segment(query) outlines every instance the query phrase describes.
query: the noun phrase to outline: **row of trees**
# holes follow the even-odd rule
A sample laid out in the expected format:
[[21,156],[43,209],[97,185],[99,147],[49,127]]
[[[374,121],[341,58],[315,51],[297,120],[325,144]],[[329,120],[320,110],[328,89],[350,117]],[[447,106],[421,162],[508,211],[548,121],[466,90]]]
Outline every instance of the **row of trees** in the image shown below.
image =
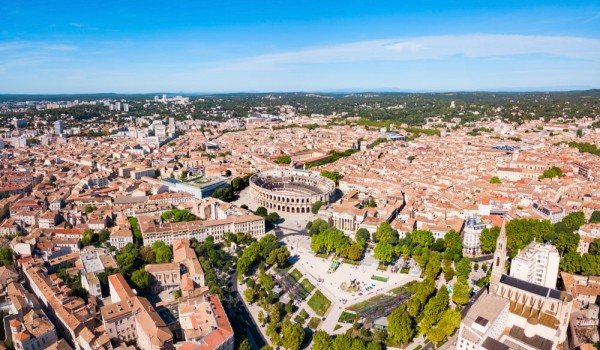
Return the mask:
[[274,235],[268,234],[260,239],[258,242],[255,241],[249,244],[243,251],[237,265],[238,279],[243,280],[245,274],[251,271],[252,268],[260,264],[265,264],[266,267],[276,265],[280,268],[284,267],[290,254],[286,246],[279,246],[277,239]]
[[83,233],[80,242],[80,246],[82,247],[91,245],[95,245],[99,243],[104,243],[109,240],[110,236],[110,231],[107,229],[103,229],[96,233],[93,230],[87,229]]
[[280,218],[279,214],[277,212],[273,212],[269,213],[267,209],[264,207],[258,207],[255,212],[255,214],[264,218],[268,222],[272,223],[276,223]]
[[311,235],[311,248],[314,252],[327,254],[334,253],[339,256],[355,261],[360,260],[363,254],[366,243],[365,238],[354,241],[345,235],[342,231],[337,229],[328,223],[321,219],[316,219],[314,222],[310,223],[309,232]]
[[161,219],[167,222],[182,222],[193,221],[197,219],[194,215],[191,214],[188,210],[182,209],[175,209],[167,211],[166,211],[161,214]]
[[408,344],[413,338],[419,334],[424,334],[433,342],[438,344],[447,337],[451,335],[460,326],[461,316],[459,311],[450,308],[448,303],[449,297],[447,289],[443,285],[436,293],[435,280],[428,276],[423,282],[410,286],[414,293],[407,303],[399,306],[388,317],[388,331],[390,339],[397,344]]
[[406,234],[404,238],[400,239],[397,231],[392,229],[388,222],[382,222],[373,236],[373,241],[377,242],[374,252],[377,259],[384,263],[388,263],[400,256],[406,257],[423,255],[431,249],[440,252],[444,252],[444,258],[456,261],[459,261],[462,256],[462,240],[459,233],[451,229],[444,237],[444,239],[438,239],[434,241],[434,237],[432,231],[422,230],[416,230]]
[[321,330],[314,333],[312,347],[313,350],[381,350],[381,345],[375,341],[366,341],[357,337],[353,338],[349,335],[344,334],[338,335],[334,338],[324,331]]

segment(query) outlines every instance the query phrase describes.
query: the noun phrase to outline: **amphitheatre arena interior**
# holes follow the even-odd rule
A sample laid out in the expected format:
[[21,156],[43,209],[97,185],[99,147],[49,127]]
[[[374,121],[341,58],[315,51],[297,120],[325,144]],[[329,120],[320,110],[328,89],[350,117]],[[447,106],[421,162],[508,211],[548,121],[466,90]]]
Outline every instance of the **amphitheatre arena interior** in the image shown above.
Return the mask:
[[257,205],[262,206],[270,210],[291,213],[309,213],[313,204],[318,201],[329,203],[335,191],[335,183],[319,174],[308,171],[294,170],[270,170],[253,175],[250,180],[251,193]]

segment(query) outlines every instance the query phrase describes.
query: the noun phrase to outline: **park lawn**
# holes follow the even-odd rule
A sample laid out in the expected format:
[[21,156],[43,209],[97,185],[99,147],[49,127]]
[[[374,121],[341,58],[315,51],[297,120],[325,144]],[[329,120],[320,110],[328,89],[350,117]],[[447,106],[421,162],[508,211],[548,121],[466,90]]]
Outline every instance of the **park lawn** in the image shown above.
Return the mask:
[[294,269],[290,274],[294,280],[298,282],[303,276],[301,272],[300,272],[296,269]]
[[320,318],[316,317],[313,317],[308,323],[308,327],[314,330],[316,330],[319,325],[321,321]]
[[355,314],[344,311],[343,311],[338,320],[338,322],[343,323],[352,323],[357,319],[357,315]]
[[307,319],[309,315],[308,314],[306,310],[302,309],[299,313],[299,316],[304,319]]
[[301,325],[305,325],[304,324],[306,320],[299,315],[294,318],[294,322]]
[[287,266],[283,268],[284,271],[289,272],[293,266],[294,264],[289,262],[289,260]]
[[324,315],[331,305],[331,301],[329,301],[318,289],[308,302],[308,305],[314,310],[317,315],[322,316]]
[[300,285],[309,293],[311,293],[315,288],[315,286],[309,282],[306,278],[300,282]]

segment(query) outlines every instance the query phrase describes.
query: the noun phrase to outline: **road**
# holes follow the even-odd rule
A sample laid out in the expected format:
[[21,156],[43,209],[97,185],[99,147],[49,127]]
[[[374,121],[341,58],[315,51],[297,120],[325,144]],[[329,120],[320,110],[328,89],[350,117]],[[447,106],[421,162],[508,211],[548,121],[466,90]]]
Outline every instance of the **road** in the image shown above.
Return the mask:
[[263,336],[253,318],[247,308],[246,303],[242,299],[242,297],[238,291],[237,276],[237,270],[231,277],[232,290],[235,291],[237,308],[238,310],[237,316],[243,326],[245,330],[246,336],[252,345],[254,350],[257,350],[268,344],[266,340]]

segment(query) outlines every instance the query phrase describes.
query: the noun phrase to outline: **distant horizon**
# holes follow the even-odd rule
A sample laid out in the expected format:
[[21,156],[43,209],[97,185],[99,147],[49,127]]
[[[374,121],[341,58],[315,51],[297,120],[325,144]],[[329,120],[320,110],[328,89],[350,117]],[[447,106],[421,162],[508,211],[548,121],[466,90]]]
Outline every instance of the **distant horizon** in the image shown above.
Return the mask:
[[74,7],[70,3],[33,0],[26,2],[0,1],[0,94],[74,94],[116,91],[122,95],[145,91],[181,91],[212,94],[243,92],[350,91],[404,91],[408,92],[569,90],[600,87],[600,2],[582,0],[568,1],[553,0],[485,2],[469,0],[455,1],[402,2],[383,0],[374,4],[362,1],[318,1],[286,2],[265,0],[258,3],[238,1],[205,2],[183,1],[167,4],[157,1],[123,1],[83,2]]
[[138,92],[93,92],[77,93],[73,92],[55,93],[0,93],[0,96],[84,96],[107,95],[158,96],[164,94],[174,96],[182,95],[195,96],[227,95],[248,94],[331,94],[335,95],[350,94],[367,94],[371,93],[378,94],[449,94],[472,93],[557,93],[578,92],[595,91],[600,90],[600,87],[550,87],[546,88],[540,87],[541,88],[505,89],[500,88],[494,89],[470,90],[418,90],[385,88],[381,89],[339,89],[323,90],[303,91],[299,90],[295,91],[227,91],[222,92],[164,91]]

